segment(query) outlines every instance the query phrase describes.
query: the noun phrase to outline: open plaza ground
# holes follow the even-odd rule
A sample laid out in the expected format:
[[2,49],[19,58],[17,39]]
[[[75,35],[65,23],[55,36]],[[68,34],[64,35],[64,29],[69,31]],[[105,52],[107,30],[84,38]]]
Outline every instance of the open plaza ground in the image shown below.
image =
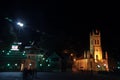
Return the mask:
[[[120,80],[120,76],[119,76],[116,74],[100,74],[96,73],[84,72],[75,72],[77,73],[73,72],[37,72],[37,76],[32,80]],[[0,80],[23,80],[22,73],[23,72],[0,72]]]

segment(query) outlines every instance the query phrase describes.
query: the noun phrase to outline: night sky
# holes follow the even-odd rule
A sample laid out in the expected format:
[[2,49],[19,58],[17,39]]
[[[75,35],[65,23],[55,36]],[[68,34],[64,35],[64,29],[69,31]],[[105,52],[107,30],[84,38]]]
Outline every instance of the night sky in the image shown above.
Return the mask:
[[[120,18],[119,6],[117,3],[111,2],[86,2],[57,0],[47,0],[49,1],[43,0],[17,0],[0,0],[0,20],[5,19],[3,18],[7,17],[11,18],[14,22],[20,21],[24,22],[25,26],[23,29],[19,29],[19,31],[21,35],[21,41],[26,42],[30,40],[39,40],[39,38],[43,35],[45,36],[46,42],[44,43],[50,47],[59,49],[60,47],[66,48],[71,46],[78,49],[75,50],[79,50],[81,53],[85,50],[89,50],[89,34],[93,29],[97,29],[101,31],[102,43],[102,47],[104,51],[108,51],[108,54],[113,55],[111,56],[119,57],[120,51],[119,52],[120,46],[119,48],[120,42],[119,34]],[[0,37],[1,41],[3,40],[3,37]]]

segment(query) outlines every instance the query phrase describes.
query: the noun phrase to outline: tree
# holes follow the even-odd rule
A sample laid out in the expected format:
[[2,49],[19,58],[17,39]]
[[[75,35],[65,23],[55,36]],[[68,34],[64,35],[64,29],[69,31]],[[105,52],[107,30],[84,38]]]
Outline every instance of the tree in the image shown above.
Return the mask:
[[1,35],[0,33],[0,47],[1,51],[3,49],[9,49],[11,45],[16,39],[16,35],[13,30],[13,25],[9,22],[7,20],[3,19],[4,20],[0,20],[0,29],[1,27],[0,31]]

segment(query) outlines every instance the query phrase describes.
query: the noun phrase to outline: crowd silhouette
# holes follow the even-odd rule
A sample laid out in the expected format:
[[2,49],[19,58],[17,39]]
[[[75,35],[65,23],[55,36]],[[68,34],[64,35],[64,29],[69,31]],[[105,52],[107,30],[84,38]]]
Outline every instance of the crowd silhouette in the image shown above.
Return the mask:
[[23,80],[32,80],[37,77],[37,70],[35,69],[30,69],[24,68],[23,73]]

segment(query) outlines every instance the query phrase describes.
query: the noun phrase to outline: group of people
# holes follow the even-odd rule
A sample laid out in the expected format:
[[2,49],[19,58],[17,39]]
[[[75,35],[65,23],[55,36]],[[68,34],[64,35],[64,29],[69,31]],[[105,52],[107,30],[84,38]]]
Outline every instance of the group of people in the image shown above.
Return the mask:
[[36,76],[37,78],[37,70],[35,69],[30,69],[24,68],[23,73],[23,80],[33,80]]

